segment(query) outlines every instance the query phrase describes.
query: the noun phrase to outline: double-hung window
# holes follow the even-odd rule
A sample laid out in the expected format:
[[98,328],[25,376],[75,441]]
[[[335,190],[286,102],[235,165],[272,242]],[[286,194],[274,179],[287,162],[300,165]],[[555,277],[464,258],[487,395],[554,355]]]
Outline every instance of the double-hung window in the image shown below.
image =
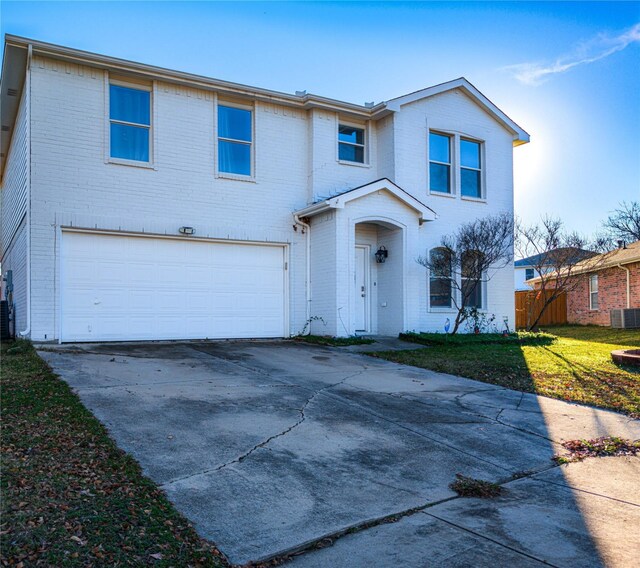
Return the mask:
[[340,161],[346,161],[364,164],[365,160],[365,129],[342,124],[339,124],[338,139],[338,156]]
[[447,250],[443,248],[435,248],[430,251],[430,268],[429,282],[430,308],[450,308],[452,305],[452,278],[451,261]]
[[121,159],[148,163],[150,159],[151,102],[151,93],[149,89],[128,87],[116,84],[109,84],[110,158]]
[[589,276],[589,304],[591,310],[599,310],[598,293],[598,274],[594,274]]
[[252,143],[253,139],[252,116],[252,111],[247,109],[223,105],[218,105],[218,172],[248,176],[252,176]]
[[429,169],[430,191],[451,194],[451,137],[446,135],[434,132],[429,132]]
[[460,171],[461,195],[465,197],[482,198],[482,182],[481,159],[481,144],[475,141],[464,139],[460,139]]

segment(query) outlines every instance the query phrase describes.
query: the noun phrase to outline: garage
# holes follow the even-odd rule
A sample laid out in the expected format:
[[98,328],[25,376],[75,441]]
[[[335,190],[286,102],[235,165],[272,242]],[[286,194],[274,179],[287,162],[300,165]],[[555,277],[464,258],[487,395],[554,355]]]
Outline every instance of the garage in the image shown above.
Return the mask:
[[286,335],[285,318],[285,246],[205,240],[119,235],[70,231],[62,231],[60,272],[61,292],[61,341],[84,341],[157,340],[220,338],[261,338],[282,337]]

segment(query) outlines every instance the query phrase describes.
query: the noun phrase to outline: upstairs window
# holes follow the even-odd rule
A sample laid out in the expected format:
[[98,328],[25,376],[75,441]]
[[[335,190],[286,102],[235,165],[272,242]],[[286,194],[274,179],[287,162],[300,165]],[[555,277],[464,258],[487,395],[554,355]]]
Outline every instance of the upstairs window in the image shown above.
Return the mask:
[[450,258],[446,249],[442,248],[435,248],[430,251],[430,261],[431,267],[429,281],[430,307],[434,308],[450,308],[452,305],[452,274]]
[[218,172],[248,176],[252,176],[252,111],[241,108],[219,105],[218,110]]
[[451,194],[451,137],[446,135],[433,132],[429,132],[429,169],[430,191]]
[[525,269],[525,280],[529,280],[533,278],[534,278],[534,269],[532,268],[529,268]]
[[460,139],[460,155],[461,195],[467,197],[478,198],[482,198],[481,173],[481,143],[472,140]]
[[589,276],[589,294],[590,310],[598,310],[599,306],[598,297],[598,274],[594,274]]
[[364,163],[365,159],[365,129],[346,125],[340,123],[338,137],[339,153],[339,160],[344,161],[360,163]]
[[110,83],[109,90],[110,124],[110,157],[142,162],[149,162],[150,151],[151,107],[151,94],[149,90],[126,87]]

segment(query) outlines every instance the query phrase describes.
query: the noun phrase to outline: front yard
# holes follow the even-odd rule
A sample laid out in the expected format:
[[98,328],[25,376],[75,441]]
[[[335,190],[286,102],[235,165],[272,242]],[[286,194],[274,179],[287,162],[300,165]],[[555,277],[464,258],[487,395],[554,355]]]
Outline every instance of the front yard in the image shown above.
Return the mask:
[[186,520],[176,511],[156,485],[143,476],[136,462],[117,448],[102,426],[64,382],[53,374],[27,342],[2,345],[2,442],[2,512],[0,526],[2,566],[137,566],[151,564],[157,566],[227,566],[213,546],[200,538]]
[[494,338],[484,343],[481,336],[445,336],[441,334],[423,334],[412,337],[410,333],[406,338],[429,346],[419,350],[375,353],[371,355],[396,362],[466,377],[518,390],[618,411],[636,417],[640,417],[640,369],[618,366],[612,362],[610,355],[611,350],[640,346],[640,330],[618,330],[593,326],[559,326],[546,328],[546,332],[556,336],[555,341],[532,341],[528,344]]

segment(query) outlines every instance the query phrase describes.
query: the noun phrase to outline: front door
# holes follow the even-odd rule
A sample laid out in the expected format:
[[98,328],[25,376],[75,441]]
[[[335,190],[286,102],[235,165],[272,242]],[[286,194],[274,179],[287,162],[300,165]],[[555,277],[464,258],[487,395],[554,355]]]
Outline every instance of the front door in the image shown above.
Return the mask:
[[354,322],[354,330],[357,332],[364,332],[368,331],[368,296],[369,292],[368,287],[369,260],[368,247],[364,246],[355,246],[355,299]]

